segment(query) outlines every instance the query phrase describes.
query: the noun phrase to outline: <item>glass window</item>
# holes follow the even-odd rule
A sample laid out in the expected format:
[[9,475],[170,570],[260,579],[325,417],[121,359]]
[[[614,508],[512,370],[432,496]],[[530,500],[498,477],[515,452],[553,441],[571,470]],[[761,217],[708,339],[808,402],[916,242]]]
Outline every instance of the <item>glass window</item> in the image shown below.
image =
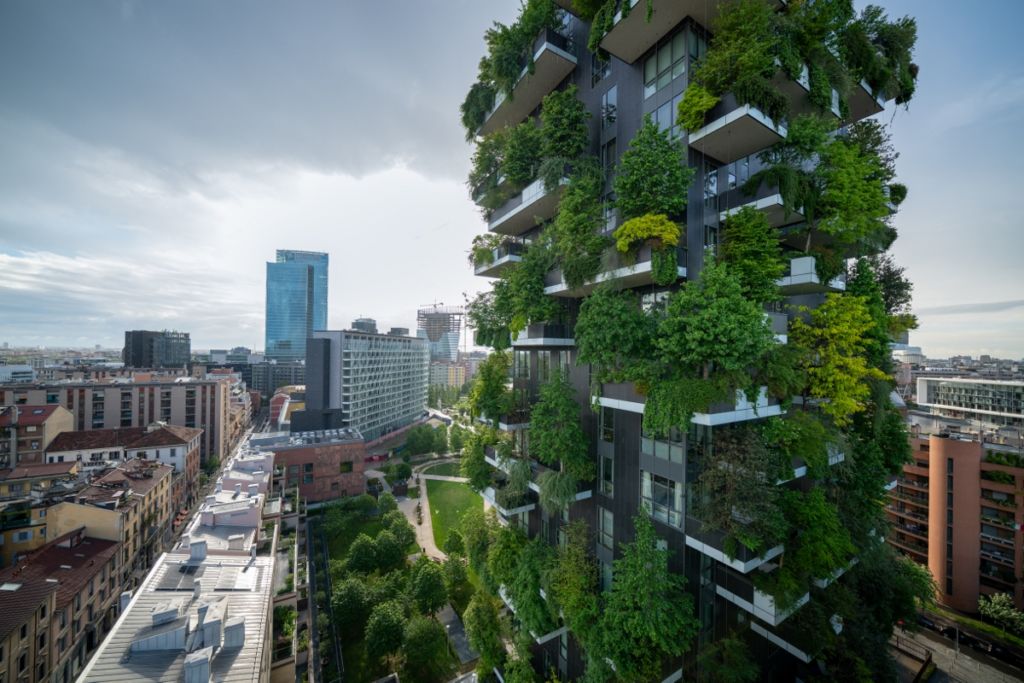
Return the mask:
[[606,129],[614,126],[617,120],[617,86],[613,86],[602,96],[602,109],[601,113],[602,119],[602,128]]
[[610,61],[602,59],[597,52],[591,54],[591,73],[592,87],[610,74]]
[[341,462],[340,465],[340,473],[351,473],[353,470],[353,462]]
[[601,457],[601,493],[609,497],[614,496],[614,456],[605,455]]
[[668,433],[658,434],[644,427],[641,433],[641,451],[646,454],[675,463],[682,464],[684,460],[685,444],[684,435],[682,431],[676,428],[671,428]]
[[641,493],[642,503],[647,511],[654,519],[678,528],[682,528],[683,516],[683,488],[680,483],[645,471],[641,471]]
[[616,140],[612,139],[603,145],[601,149],[601,162],[606,180],[610,181],[613,177],[617,158]]
[[530,374],[529,351],[523,350],[515,350],[513,358],[513,372],[515,378],[524,379],[529,379]]
[[613,523],[613,515],[610,510],[603,508],[599,508],[599,531],[598,540],[601,545],[609,550],[613,549],[614,544]]
[[685,59],[686,55],[684,37],[683,32],[678,32],[675,36],[660,43],[656,49],[644,62],[644,98],[649,97],[668,85],[675,79],[685,74]]
[[614,409],[607,407],[602,407],[601,412],[601,437],[603,441],[611,443],[614,442]]
[[602,562],[600,562],[601,585],[602,591],[608,591],[612,589],[613,567],[611,563]]

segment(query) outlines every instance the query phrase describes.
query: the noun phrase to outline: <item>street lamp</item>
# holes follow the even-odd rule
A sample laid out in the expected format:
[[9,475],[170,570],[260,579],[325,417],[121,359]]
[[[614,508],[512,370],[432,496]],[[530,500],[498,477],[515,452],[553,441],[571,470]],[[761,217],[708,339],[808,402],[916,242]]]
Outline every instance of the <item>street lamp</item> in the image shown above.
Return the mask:
[[446,635],[446,639],[447,649],[449,656],[451,656],[451,652],[450,629],[450,624],[445,624]]

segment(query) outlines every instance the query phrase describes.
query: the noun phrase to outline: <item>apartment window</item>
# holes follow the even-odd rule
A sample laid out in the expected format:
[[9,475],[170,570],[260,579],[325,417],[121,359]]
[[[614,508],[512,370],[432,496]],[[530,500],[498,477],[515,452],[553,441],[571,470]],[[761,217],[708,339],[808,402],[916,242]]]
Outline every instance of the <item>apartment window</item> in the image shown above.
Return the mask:
[[311,473],[313,470],[313,464],[311,463],[305,463],[303,466],[303,471],[306,473]]
[[27,668],[27,653],[22,653],[18,661],[18,667],[19,673],[23,673]]
[[679,104],[684,96],[681,93],[659,107],[651,115],[653,120],[661,131],[667,131],[670,137],[674,138],[680,136],[682,133],[681,127],[677,126],[677,113]]
[[46,644],[46,633],[44,632],[38,635],[38,648],[41,649],[45,648]]
[[601,493],[609,497],[614,496],[614,457],[610,455],[603,455],[600,462],[601,468]]
[[611,511],[603,507],[599,509],[599,529],[598,542],[607,549],[612,550],[614,545],[614,532],[613,534],[614,520],[613,515]]
[[684,459],[684,433],[676,428],[671,428],[666,434],[658,434],[645,427],[642,429],[641,446],[641,452],[673,463],[682,464]]
[[46,618],[47,614],[47,605],[43,604],[40,609],[40,612],[39,617],[41,620]]
[[600,573],[601,587],[602,591],[610,591],[612,587],[613,573],[613,564],[602,561],[600,563]]
[[530,375],[530,361],[529,352],[524,350],[515,350],[513,356],[513,374],[514,378],[523,379],[529,379]]
[[668,85],[672,80],[685,74],[686,64],[685,33],[680,31],[670,38],[660,43],[655,50],[644,62],[644,98],[649,97]]
[[614,85],[606,91],[602,97],[601,113],[602,125],[602,129],[607,129],[613,127],[617,120],[617,86]]
[[610,61],[602,59],[597,52],[593,52],[591,59],[591,80],[593,86],[605,78],[610,74]]
[[65,628],[67,621],[67,615],[66,610],[61,610],[59,614],[59,628]]
[[615,165],[617,157],[616,139],[612,139],[604,144],[601,148],[600,153],[600,159],[606,181],[610,182],[614,174]]
[[350,473],[353,471],[353,462],[341,462],[339,470],[341,474]]
[[718,226],[710,225],[705,225],[704,230],[704,246],[705,250],[709,250],[713,253],[717,254],[720,241],[720,232]]
[[682,528],[683,514],[683,488],[681,483],[641,470],[641,497],[643,506],[654,519],[678,528]]
[[303,477],[303,483],[305,484],[309,484],[313,483],[313,475],[309,473],[305,473]]
[[20,629],[20,638],[23,640],[27,638],[27,624],[22,624],[21,628]]
[[706,52],[707,46],[706,39],[691,29],[689,33],[689,55],[692,63],[696,63],[703,59]]
[[602,407],[601,412],[601,437],[603,441],[610,443],[614,442],[614,409],[607,407]]
[[27,530],[25,531],[19,531],[15,536],[16,542],[26,542],[32,539],[32,530]]
[[288,469],[289,474],[298,474],[299,472],[299,466],[297,465],[290,465]]
[[66,648],[67,644],[67,635],[61,637],[59,640],[59,652],[63,653]]

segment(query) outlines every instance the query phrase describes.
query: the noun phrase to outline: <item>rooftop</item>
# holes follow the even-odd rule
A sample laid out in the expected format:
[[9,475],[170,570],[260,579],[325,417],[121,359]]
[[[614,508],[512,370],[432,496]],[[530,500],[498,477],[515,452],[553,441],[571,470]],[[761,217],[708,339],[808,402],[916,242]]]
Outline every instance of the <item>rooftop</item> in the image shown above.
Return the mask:
[[248,445],[257,449],[276,450],[291,447],[301,447],[318,444],[328,444],[362,442],[364,438],[357,429],[353,428],[299,432],[279,432],[255,434],[248,440]]
[[221,557],[193,560],[188,553],[172,552],[161,556],[108,636],[78,679],[81,683],[106,683],[156,681],[179,683],[183,679],[186,663],[206,659],[209,663],[211,678],[219,683],[249,683],[260,679],[267,631],[270,627],[270,597],[273,568],[273,557]]
[[106,448],[152,448],[168,446],[186,445],[193,439],[201,434],[203,430],[160,423],[155,423],[145,427],[127,427],[65,432],[59,433],[47,449],[48,453],[55,452],[76,451]]
[[80,463],[76,462],[54,463],[27,465],[23,465],[10,469],[0,470],[0,481],[9,482],[21,480],[49,477],[72,476],[77,473]]
[[137,458],[128,461],[106,473],[81,492],[80,498],[93,503],[108,502],[123,499],[125,490],[139,496],[144,496],[156,486],[164,478],[170,476],[173,471],[172,466]]
[[[12,406],[17,408],[17,426],[38,426],[44,424],[61,406],[53,404],[40,406],[26,405]],[[12,422],[14,411],[9,408],[0,412],[0,427],[10,427]],[[23,388],[27,386],[27,384],[16,385]]]

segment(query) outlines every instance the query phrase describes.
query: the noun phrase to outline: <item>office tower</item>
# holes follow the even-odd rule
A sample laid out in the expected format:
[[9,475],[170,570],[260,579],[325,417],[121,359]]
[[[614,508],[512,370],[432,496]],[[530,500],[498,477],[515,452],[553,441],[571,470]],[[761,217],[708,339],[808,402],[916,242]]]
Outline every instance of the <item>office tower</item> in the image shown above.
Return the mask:
[[164,330],[157,331],[133,330],[125,332],[125,342],[121,358],[126,366],[132,368],[177,368],[186,367],[191,359],[190,333]]
[[429,353],[425,340],[353,330],[340,331],[316,331],[308,344],[306,375],[306,410],[292,414],[291,431],[297,432],[354,427],[369,443],[409,425],[425,414],[429,373]]
[[[507,525],[494,530],[487,566],[507,569],[494,596],[516,612],[505,642],[529,643],[506,655],[498,638],[496,668],[525,664],[573,681],[595,666],[598,679],[669,681],[758,676],[766,681],[841,677],[836,672],[859,669],[865,678],[889,678],[888,640],[896,617],[873,577],[883,577],[893,596],[922,572],[882,543],[885,528],[884,487],[908,454],[906,429],[890,398],[887,314],[874,275],[855,259],[884,251],[895,238],[894,215],[907,190],[897,182],[885,126],[864,120],[912,97],[917,70],[911,59],[917,32],[913,20],[858,14],[841,2],[618,0],[595,2],[528,0],[514,24],[492,28],[478,78],[461,106],[462,124],[476,145],[469,185],[490,231],[472,241],[474,272],[498,280],[466,307],[478,344],[496,349],[476,375],[484,385],[473,400],[497,433],[462,455],[467,472],[489,464],[472,482]],[[710,673],[709,665],[739,662],[744,672]],[[561,569],[582,584],[551,581]],[[836,322],[856,318],[856,331]]]
[[329,256],[325,253],[284,250],[278,250],[276,261],[267,263],[266,276],[266,321],[265,354],[268,359],[287,361],[301,360],[305,355],[305,342],[312,330],[325,329],[327,324],[328,271]]
[[353,330],[375,334],[377,333],[377,325],[375,319],[363,317],[364,318],[358,318],[351,323],[351,327]]
[[460,334],[465,313],[463,307],[435,305],[430,307],[420,308],[417,313],[417,337],[428,339],[431,360],[455,362],[458,358]]

